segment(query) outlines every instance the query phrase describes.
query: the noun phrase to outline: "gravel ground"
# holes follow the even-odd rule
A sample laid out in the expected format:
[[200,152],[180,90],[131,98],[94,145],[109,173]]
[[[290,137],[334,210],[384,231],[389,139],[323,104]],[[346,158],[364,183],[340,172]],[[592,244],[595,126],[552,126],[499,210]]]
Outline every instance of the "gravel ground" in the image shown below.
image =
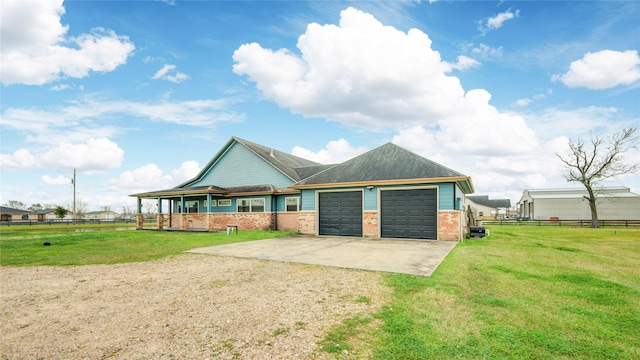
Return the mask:
[[[63,267],[0,267],[1,359],[321,359],[335,356],[321,351],[318,342],[323,339],[332,326],[353,315],[369,316],[378,311],[388,293],[378,273],[316,266],[196,254],[183,254],[169,258],[141,263]],[[367,353],[340,353],[341,357],[366,358]]]

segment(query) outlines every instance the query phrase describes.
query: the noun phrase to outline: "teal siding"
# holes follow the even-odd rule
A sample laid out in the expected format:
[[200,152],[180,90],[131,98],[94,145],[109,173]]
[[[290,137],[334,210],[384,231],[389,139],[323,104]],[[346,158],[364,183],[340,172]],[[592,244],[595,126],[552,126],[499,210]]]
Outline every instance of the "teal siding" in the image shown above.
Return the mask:
[[[464,195],[460,189],[453,183],[443,183],[439,184],[417,184],[405,185],[385,186],[379,187],[383,189],[429,186],[438,186],[438,194],[439,210],[450,210],[454,209],[455,203],[455,198],[454,194],[461,194],[462,200],[460,201],[464,201]],[[322,189],[322,191],[359,190],[363,190],[364,211],[373,211],[378,210],[378,186],[371,190],[371,191],[365,187],[356,187],[354,188],[346,188]],[[315,198],[316,200],[315,190],[302,190],[301,199],[301,210],[307,211],[311,211],[315,210]]]
[[316,190],[302,190],[301,193],[301,211],[315,211],[315,203],[316,199],[315,194]]
[[[277,212],[286,212],[286,198],[301,198],[301,194],[290,194],[288,195],[280,195],[276,197],[276,206]],[[301,205],[300,208],[301,210]]]
[[439,185],[439,210],[453,210],[455,205],[455,183],[444,183]]
[[255,154],[239,143],[235,143],[231,147],[208,171],[201,179],[191,184],[190,187],[212,185],[223,187],[243,186],[250,185],[271,184],[278,188],[284,188],[294,183],[293,181],[267,163]]
[[364,190],[363,194],[364,210],[367,211],[373,211],[378,210],[378,188],[376,187],[370,190],[365,187]]

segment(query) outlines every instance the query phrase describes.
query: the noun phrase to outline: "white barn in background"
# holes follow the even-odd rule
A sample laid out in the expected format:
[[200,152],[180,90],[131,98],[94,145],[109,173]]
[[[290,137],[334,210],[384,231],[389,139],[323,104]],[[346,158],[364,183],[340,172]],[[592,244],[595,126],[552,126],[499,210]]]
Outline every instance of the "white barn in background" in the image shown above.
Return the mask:
[[[561,220],[591,220],[591,214],[588,202],[585,198],[588,194],[585,188],[569,188],[565,189],[545,189],[525,190],[522,197],[517,204],[519,216],[535,220],[548,220],[554,218]],[[640,195],[633,193],[626,187],[608,187],[597,190],[597,208],[599,220],[640,220]]]

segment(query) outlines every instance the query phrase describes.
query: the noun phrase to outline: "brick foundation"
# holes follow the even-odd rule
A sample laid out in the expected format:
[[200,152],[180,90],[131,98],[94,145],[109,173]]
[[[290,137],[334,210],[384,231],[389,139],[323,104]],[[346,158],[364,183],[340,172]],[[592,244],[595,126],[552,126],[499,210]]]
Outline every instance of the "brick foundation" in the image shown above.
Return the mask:
[[301,234],[312,235],[316,235],[316,214],[314,210],[309,212],[298,212],[298,230]]
[[453,241],[462,241],[464,223],[462,218],[464,213],[462,211],[454,210],[439,210],[438,213],[438,240]]
[[363,211],[363,236],[368,237],[379,237],[378,213],[378,211]]
[[277,213],[277,229],[285,231],[299,231],[299,212],[287,212],[283,213]]
[[157,214],[156,217],[156,228],[160,230],[162,230],[164,225],[164,215],[162,214]]
[[143,229],[144,222],[144,218],[143,214],[136,214],[136,229],[141,230],[139,229]]

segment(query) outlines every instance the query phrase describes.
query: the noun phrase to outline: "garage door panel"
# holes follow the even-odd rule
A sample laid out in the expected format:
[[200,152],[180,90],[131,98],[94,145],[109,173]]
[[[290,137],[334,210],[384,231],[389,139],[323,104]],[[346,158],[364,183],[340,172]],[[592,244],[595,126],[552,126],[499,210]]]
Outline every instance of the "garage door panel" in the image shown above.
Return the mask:
[[380,197],[381,199],[381,236],[395,238],[437,239],[437,189],[427,189],[391,190],[381,191]]
[[362,191],[350,191],[348,192],[327,192],[319,193],[319,235],[346,236],[362,236]]

